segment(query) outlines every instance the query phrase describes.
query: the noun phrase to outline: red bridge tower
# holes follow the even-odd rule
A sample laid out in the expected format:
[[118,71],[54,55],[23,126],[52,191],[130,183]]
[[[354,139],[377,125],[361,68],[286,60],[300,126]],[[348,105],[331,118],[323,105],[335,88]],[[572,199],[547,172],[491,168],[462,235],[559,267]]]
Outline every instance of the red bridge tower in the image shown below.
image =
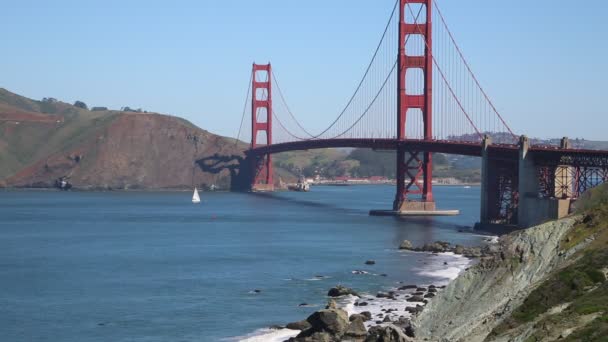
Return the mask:
[[[408,115],[418,115],[422,113],[424,140],[432,140],[432,76],[433,68],[432,45],[432,0],[400,0],[400,10],[398,60],[398,111],[397,133],[399,141],[407,138],[406,128]],[[432,191],[432,158],[430,152],[421,152],[400,147],[397,152],[397,192],[393,207],[394,211],[435,211],[435,206]],[[423,94],[412,94],[407,87],[407,80],[408,72],[415,69],[421,69],[424,76]],[[416,35],[422,36],[425,46],[423,55],[410,55],[406,48],[407,39]],[[421,4],[425,7],[421,11],[426,11],[426,22],[420,22],[416,18],[412,23],[406,20],[408,8],[408,4]],[[415,199],[411,196],[421,196]]]
[[[266,65],[253,64],[252,77],[252,126],[251,149],[262,146],[272,144],[272,81],[272,68],[270,63]],[[251,187],[252,191],[274,191],[272,158],[270,154],[253,158],[252,163],[252,182]],[[261,143],[258,140],[258,133],[264,133],[266,140]]]

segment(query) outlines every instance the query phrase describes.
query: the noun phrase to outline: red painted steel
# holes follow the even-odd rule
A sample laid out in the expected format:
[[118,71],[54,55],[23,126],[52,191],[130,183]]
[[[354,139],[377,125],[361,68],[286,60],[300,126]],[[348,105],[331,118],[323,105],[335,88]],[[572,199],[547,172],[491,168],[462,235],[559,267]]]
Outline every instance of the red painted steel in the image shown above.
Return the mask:
[[[261,146],[268,146],[272,145],[272,108],[272,68],[270,63],[266,65],[253,64],[252,77],[252,127],[251,148],[252,150]],[[259,155],[252,159],[252,190],[260,185],[273,186],[273,172],[272,157],[269,153],[264,155]],[[258,132],[265,132],[267,140],[263,143],[258,142]],[[266,80],[260,82],[257,77],[259,72],[266,72],[267,76]],[[266,110],[266,120],[260,122],[260,110]]]
[[[433,68],[432,49],[432,0],[399,0],[399,13],[398,66],[397,123],[397,138],[402,141],[407,139],[406,129],[408,112],[411,109],[418,109],[422,110],[424,139],[433,140],[432,127],[432,72]],[[430,151],[418,150],[409,150],[403,147],[397,149],[397,191],[394,203],[394,210],[400,210],[406,201],[412,200],[411,195],[421,195],[421,202],[433,202],[432,183],[432,157]],[[408,70],[422,69],[424,76],[424,95],[409,95],[406,82]],[[426,23],[417,23],[406,23],[406,7],[410,4],[420,4],[426,7]],[[425,49],[424,56],[412,56],[407,54],[406,43],[409,35],[423,35],[425,42]]]

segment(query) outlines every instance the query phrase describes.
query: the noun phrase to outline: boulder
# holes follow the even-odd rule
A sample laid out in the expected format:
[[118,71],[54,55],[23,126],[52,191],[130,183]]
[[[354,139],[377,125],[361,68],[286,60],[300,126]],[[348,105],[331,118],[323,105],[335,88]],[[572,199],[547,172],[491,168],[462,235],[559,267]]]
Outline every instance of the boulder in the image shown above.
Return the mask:
[[423,307],[419,305],[415,307],[408,307],[404,310],[412,314],[417,314],[422,312],[423,311]]
[[397,326],[402,329],[407,329],[405,328],[411,327],[411,323],[410,319],[404,317],[400,317],[397,322],[393,323]]
[[405,335],[404,331],[400,328],[394,325],[390,324],[384,327],[380,326],[376,326],[369,329],[368,335],[365,342],[410,342],[414,340]]
[[382,292],[378,292],[376,296],[378,298],[388,298],[390,295],[387,293]]
[[406,285],[404,286],[399,287],[399,290],[404,291],[402,290],[406,290],[415,289],[419,287],[416,285]]
[[413,248],[413,247],[412,243],[408,240],[405,240],[400,244],[399,249],[404,250],[412,250]]
[[287,329],[298,330],[306,330],[310,328],[311,327],[310,323],[306,320],[301,320],[303,321],[294,322],[287,324],[286,327]]
[[357,339],[361,339],[361,340],[367,336],[367,331],[363,322],[365,322],[359,317],[357,317],[357,318],[353,320],[347,329],[344,335],[348,340],[348,338]]
[[426,244],[422,247],[416,248],[413,250],[423,252],[441,253],[450,251],[451,247],[449,243],[440,241],[435,242],[430,244]]
[[[354,321],[355,319],[359,319],[359,318],[363,321],[367,321],[368,319],[367,317],[362,314],[354,314],[350,316],[349,319],[350,322]],[[370,318],[371,320],[371,316],[370,314]]]
[[387,317],[384,317],[383,322],[384,323],[390,323],[392,322],[389,316],[385,316]]
[[423,302],[424,300],[425,299],[421,296],[413,296],[409,298],[406,300],[409,302]]
[[364,263],[367,265],[374,265],[377,263],[373,260],[368,260]]
[[303,332],[296,337],[295,338],[291,338],[286,341],[293,342],[332,342],[337,340],[330,334],[325,332],[312,332],[308,335],[303,335],[303,333],[308,332],[308,330],[304,332]]
[[461,245],[456,245],[453,250],[454,253],[460,255],[464,254],[466,248]]
[[332,335],[341,335],[345,332],[349,325],[348,315],[345,310],[337,309],[326,309],[315,312],[306,319],[311,326],[310,330],[313,332],[326,332]]
[[424,298],[431,298],[435,297],[435,294],[433,293],[429,293],[425,295]]
[[365,320],[363,321],[368,321],[372,319],[372,317],[371,312],[367,311],[363,311],[365,312],[361,312],[361,315],[365,317]]
[[332,288],[328,291],[328,296],[331,297],[338,297],[342,296],[351,295],[359,297],[359,294],[351,288],[345,287],[341,285],[337,285],[336,287]]
[[328,303],[325,308],[326,309],[337,309],[337,305],[335,301],[332,299],[331,298],[328,302]]
[[463,256],[470,258],[477,258],[482,256],[481,248],[477,247],[473,247],[469,248],[465,248],[465,251],[463,252]]

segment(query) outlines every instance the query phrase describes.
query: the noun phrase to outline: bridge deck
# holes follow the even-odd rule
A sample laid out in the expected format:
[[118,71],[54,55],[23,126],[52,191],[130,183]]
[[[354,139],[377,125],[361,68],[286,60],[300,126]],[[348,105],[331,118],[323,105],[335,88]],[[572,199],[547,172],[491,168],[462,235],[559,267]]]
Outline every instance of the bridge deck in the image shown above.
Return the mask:
[[[478,142],[470,142],[443,140],[428,140],[408,139],[404,140],[367,138],[365,139],[338,139],[316,140],[306,140],[261,146],[245,152],[250,156],[273,154],[291,151],[308,150],[330,148],[368,148],[376,150],[395,150],[401,147],[411,151],[429,152],[460,155],[482,157],[482,145]],[[550,146],[532,146],[529,151],[534,152],[536,158],[548,160],[558,160],[564,156],[568,157],[602,158],[608,160],[608,151],[573,149],[566,149]],[[514,144],[494,144],[489,146],[489,154],[494,158],[510,160],[516,160],[519,155],[519,146]]]

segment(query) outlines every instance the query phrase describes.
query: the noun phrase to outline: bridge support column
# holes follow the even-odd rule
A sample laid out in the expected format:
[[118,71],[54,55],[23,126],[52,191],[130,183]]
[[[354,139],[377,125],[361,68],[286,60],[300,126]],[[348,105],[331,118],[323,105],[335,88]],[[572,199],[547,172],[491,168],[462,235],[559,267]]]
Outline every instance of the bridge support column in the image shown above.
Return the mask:
[[[518,213],[518,225],[521,227],[528,227],[540,224],[546,221],[558,219],[567,216],[569,213],[571,201],[572,187],[571,169],[569,166],[557,165],[547,168],[537,164],[530,150],[530,144],[529,139],[523,135],[520,139],[519,164],[519,176],[520,180],[519,184],[520,202]],[[569,141],[566,139],[562,141],[562,148],[569,148]],[[561,184],[556,187],[556,181]],[[546,184],[541,184],[542,179]],[[549,169],[549,174],[542,174],[547,172]],[[543,194],[541,191],[549,192]],[[551,186],[547,187],[548,182]]]
[[519,181],[517,160],[512,160],[501,158],[493,153],[491,148],[492,140],[490,136],[485,136],[482,142],[482,162],[480,214],[480,221],[475,228],[491,231],[503,231],[505,227],[513,227],[517,224],[518,196],[518,186]]
[[[270,63],[266,65],[254,64],[252,74],[252,135],[251,148],[253,149],[260,146],[272,144],[272,68]],[[252,158],[252,174],[251,191],[274,191],[273,168],[271,154]],[[259,138],[263,138],[265,132],[265,141],[258,141]],[[261,137],[258,137],[258,133],[263,133]],[[261,76],[264,72],[266,77]]]
[[[399,0],[400,24],[399,22],[398,56],[397,115],[397,132],[399,141],[407,138],[407,131],[406,127],[408,115],[415,115],[417,111],[422,113],[424,140],[433,140],[432,111],[432,84],[433,80],[432,37],[432,0]],[[436,211],[432,188],[432,156],[430,152],[406,150],[403,146],[399,146],[397,153],[397,191],[392,209],[397,212],[415,212]],[[424,73],[424,81],[423,94],[415,95],[406,89],[408,72],[418,68]],[[406,43],[411,35],[421,35],[425,41],[425,49],[423,57],[408,53]],[[426,22],[406,22],[408,7],[411,2],[424,5]]]
[[495,201],[496,196],[490,193],[491,184],[495,183],[495,179],[490,179],[491,176],[496,174],[496,171],[489,159],[489,147],[492,143],[492,138],[486,135],[482,142],[482,154],[481,177],[481,182],[480,223],[483,225],[487,225],[491,223],[491,215],[490,211],[491,205],[490,203]]

